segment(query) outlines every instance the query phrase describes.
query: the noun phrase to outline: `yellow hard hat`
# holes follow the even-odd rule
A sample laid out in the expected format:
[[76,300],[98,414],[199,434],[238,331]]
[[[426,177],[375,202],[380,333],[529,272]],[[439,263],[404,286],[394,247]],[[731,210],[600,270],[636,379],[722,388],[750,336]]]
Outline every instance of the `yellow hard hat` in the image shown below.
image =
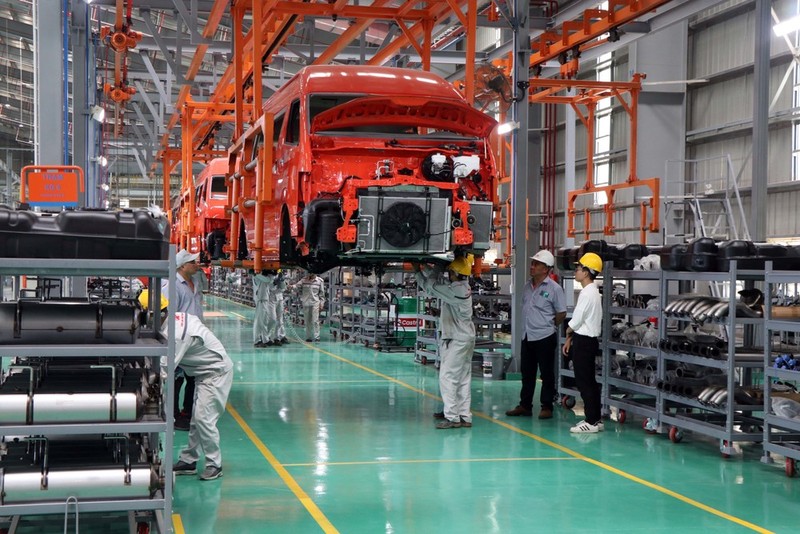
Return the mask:
[[[149,305],[149,290],[145,288],[140,294],[138,298],[139,302],[143,308],[143,309],[147,310]],[[161,303],[160,309],[162,310],[168,308],[168,300],[162,293],[160,296],[161,300],[160,305]]]
[[590,252],[584,254],[577,263],[597,273],[602,272],[603,262],[600,256],[595,253]]
[[467,257],[457,257],[448,265],[447,269],[455,272],[458,274],[465,276],[469,276],[472,271],[472,256],[470,255]]

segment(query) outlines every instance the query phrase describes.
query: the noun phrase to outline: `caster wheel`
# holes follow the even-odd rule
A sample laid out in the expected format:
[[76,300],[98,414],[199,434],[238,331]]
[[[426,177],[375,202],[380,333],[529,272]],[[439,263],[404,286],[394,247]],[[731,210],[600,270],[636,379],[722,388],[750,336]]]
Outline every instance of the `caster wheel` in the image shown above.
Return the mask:
[[571,409],[575,406],[576,402],[575,398],[571,396],[567,395],[563,395],[565,396],[562,396],[561,403],[563,407],[567,409]]
[[730,442],[727,440],[722,440],[721,443],[720,450],[722,458],[727,459],[731,458],[731,449]]
[[426,365],[427,365],[428,361],[427,357],[423,357],[425,356],[421,357],[421,364]]
[[785,472],[788,477],[792,478],[796,476],[796,463],[794,459],[790,458],[785,458]]
[[137,524],[137,529],[136,533],[139,534],[149,534],[150,532],[150,527],[148,523],[140,522],[138,523]]
[[677,427],[671,427],[669,431],[669,437],[670,441],[674,443],[678,443],[682,441],[683,437],[683,432]]
[[658,429],[657,426],[657,422],[649,418],[645,418],[642,423],[642,427],[644,431],[650,434],[656,434]]
[[617,418],[617,422],[620,424],[625,424],[625,423],[627,419],[627,414],[625,410],[619,410]]

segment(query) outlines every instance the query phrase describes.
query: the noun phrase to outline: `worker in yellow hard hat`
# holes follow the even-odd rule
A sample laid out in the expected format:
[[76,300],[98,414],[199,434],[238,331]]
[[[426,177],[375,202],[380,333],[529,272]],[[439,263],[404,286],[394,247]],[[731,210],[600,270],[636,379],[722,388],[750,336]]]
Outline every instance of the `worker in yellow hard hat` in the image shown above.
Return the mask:
[[601,417],[601,387],[595,380],[595,357],[598,351],[602,327],[602,300],[599,290],[594,281],[603,269],[603,262],[600,256],[594,253],[586,253],[576,262],[575,279],[582,287],[571,319],[568,324],[566,341],[562,351],[572,359],[576,386],[580,393],[585,406],[585,419],[569,429],[574,433],[596,433],[605,429]]
[[429,294],[440,298],[442,303],[439,321],[438,349],[440,363],[439,386],[444,405],[443,411],[434,414],[434,418],[443,419],[436,425],[436,429],[448,429],[472,426],[471,401],[471,364],[475,343],[475,328],[472,320],[473,310],[471,290],[468,280],[472,267],[471,257],[457,257],[447,267],[449,283],[436,283],[439,273],[428,268],[415,267],[418,286]]

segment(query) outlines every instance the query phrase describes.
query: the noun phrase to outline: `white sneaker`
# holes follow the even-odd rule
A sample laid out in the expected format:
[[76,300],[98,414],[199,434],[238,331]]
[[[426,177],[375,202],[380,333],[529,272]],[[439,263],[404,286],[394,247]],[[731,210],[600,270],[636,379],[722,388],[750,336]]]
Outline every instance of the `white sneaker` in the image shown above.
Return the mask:
[[584,420],[580,422],[576,425],[570,428],[570,432],[575,433],[598,433],[601,429],[599,425],[594,425],[590,424]]
[[601,421],[599,421],[596,425],[598,429],[600,432],[604,431],[604,423]]

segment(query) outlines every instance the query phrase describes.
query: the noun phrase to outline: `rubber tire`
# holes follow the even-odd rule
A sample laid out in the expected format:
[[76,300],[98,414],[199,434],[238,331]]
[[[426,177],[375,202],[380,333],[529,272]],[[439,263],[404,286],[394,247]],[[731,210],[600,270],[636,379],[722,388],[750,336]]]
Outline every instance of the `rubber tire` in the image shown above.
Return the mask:
[[567,409],[571,409],[575,406],[576,402],[576,401],[574,397],[567,395],[563,395],[561,401],[561,406]]
[[678,427],[672,426],[669,431],[669,438],[672,443],[680,443],[683,438],[683,434]]
[[142,522],[138,522],[140,523],[137,523],[137,529],[136,533],[139,534],[149,534],[150,532],[150,527],[149,523]]
[[627,412],[624,410],[620,410],[618,411],[618,415],[617,422],[620,424],[625,424],[625,423],[627,419]]
[[795,477],[797,473],[796,461],[792,458],[787,457],[785,460],[785,472],[787,477],[791,478]]

